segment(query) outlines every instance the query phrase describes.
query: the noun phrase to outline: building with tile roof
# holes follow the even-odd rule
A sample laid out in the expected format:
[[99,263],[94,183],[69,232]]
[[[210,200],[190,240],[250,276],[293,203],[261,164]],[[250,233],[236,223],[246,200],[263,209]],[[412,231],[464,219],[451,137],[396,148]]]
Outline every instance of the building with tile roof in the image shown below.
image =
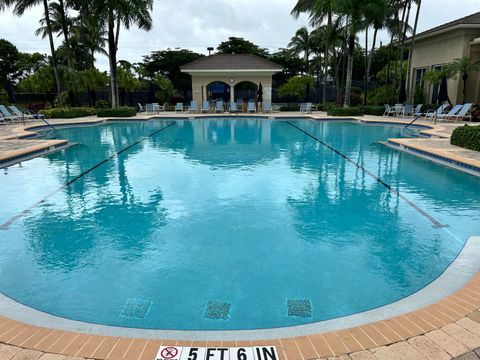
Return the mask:
[[214,54],[216,55],[207,56],[181,67],[181,71],[192,76],[192,98],[200,104],[204,101],[221,100],[234,102],[240,99],[245,102],[256,99],[256,97],[259,85],[262,84],[264,102],[269,102],[272,98],[272,76],[282,71],[282,67],[274,63],[260,57],[248,54]]
[[[476,62],[480,61],[480,12],[464,17],[417,34],[412,54],[410,86],[410,94],[413,94],[416,88],[423,88],[425,97],[425,103],[436,103],[438,92],[438,86],[429,84],[423,81],[423,77],[426,72],[437,69],[441,69],[445,65],[457,58],[470,57],[472,62]],[[466,102],[480,103],[480,73],[471,73],[467,83]],[[448,80],[448,92],[452,103],[461,103],[463,92],[463,82],[460,75],[455,78]],[[407,43],[410,43],[410,38]]]

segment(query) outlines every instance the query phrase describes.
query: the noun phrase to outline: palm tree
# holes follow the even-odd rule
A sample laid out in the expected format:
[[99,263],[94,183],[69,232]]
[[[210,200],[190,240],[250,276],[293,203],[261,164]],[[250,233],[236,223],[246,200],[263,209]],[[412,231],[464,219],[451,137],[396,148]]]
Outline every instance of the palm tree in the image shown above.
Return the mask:
[[108,52],[109,56],[110,78],[110,85],[112,108],[115,108],[119,106],[117,71],[117,55],[120,30],[122,26],[128,30],[133,24],[142,30],[149,31],[152,27],[152,22],[151,13],[153,9],[153,0],[107,0],[100,2],[95,2],[97,12],[103,20],[103,25],[107,32]]
[[[63,29],[61,16],[60,3],[58,2],[51,2],[49,5],[49,15],[52,32],[57,34],[57,37],[63,35]],[[46,18],[45,16],[39,20],[40,26],[35,32],[35,36],[41,36],[42,39],[44,39],[48,36],[48,32]],[[70,20],[69,27],[73,23]]]
[[453,74],[457,74],[461,75],[463,82],[463,97],[462,99],[464,105],[466,101],[467,82],[469,77],[469,73],[476,72],[480,71],[480,62],[473,63],[469,57],[464,57],[460,58],[457,58],[451,63],[447,65],[447,66]]
[[[433,85],[440,85],[444,79],[449,79],[454,77],[455,73],[451,66],[447,65],[439,69],[429,71],[423,76],[423,80]],[[451,106],[451,102],[449,98],[447,99]]]
[[[325,105],[327,94],[326,79],[328,72],[330,45],[336,32],[339,22],[340,16],[335,14],[335,0],[298,0],[291,13],[297,18],[302,13],[308,12],[310,15],[310,19],[311,25],[316,26],[321,25],[326,18],[327,22],[325,30],[323,33],[325,50],[324,53],[324,81],[322,101]],[[334,16],[337,16],[337,21],[334,20]]]
[[416,1],[417,9],[412,36],[409,53],[408,59],[407,76],[407,89],[409,102],[412,102],[413,98],[413,95],[414,91],[410,83],[411,81],[411,70],[412,72],[411,66],[413,54],[417,31],[419,17],[421,8],[421,4],[422,0],[418,0]]
[[303,28],[298,29],[288,45],[296,55],[303,53],[304,55],[305,66],[306,74],[310,74],[310,61],[309,61],[311,50],[311,39],[309,31],[306,27],[301,27]]
[[53,37],[53,32],[51,23],[50,18],[49,9],[49,5],[48,0],[18,0],[16,1],[12,0],[8,1],[8,0],[4,3],[11,4],[15,3],[15,5],[13,13],[17,16],[22,16],[26,10],[37,5],[42,4],[44,9],[46,30],[49,38],[49,43],[51,54],[52,64],[54,72],[57,90],[57,94],[61,92],[61,84],[58,70],[58,66],[57,59],[55,53],[55,49]]

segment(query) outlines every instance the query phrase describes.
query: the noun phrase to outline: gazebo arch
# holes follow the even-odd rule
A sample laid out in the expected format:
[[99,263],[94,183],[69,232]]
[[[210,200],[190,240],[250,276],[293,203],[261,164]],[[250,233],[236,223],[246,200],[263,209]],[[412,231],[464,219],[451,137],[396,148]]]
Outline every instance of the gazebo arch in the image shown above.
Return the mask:
[[201,102],[209,99],[208,87],[213,83],[217,82],[229,85],[230,102],[236,101],[235,90],[236,86],[245,82],[255,84],[256,88],[262,82],[264,103],[272,100],[272,76],[277,73],[283,70],[281,66],[267,60],[254,55],[246,54],[218,54],[207,56],[181,67],[181,71],[192,75],[192,96],[194,101]]
[[243,101],[247,101],[251,99],[255,99],[258,91],[258,84],[248,80],[246,80],[236,84],[234,87],[234,100],[237,101],[238,99],[242,99]]
[[202,100],[222,100],[226,102],[230,101],[230,90],[231,92],[230,86],[226,82],[220,81],[214,81],[206,85],[206,98]]

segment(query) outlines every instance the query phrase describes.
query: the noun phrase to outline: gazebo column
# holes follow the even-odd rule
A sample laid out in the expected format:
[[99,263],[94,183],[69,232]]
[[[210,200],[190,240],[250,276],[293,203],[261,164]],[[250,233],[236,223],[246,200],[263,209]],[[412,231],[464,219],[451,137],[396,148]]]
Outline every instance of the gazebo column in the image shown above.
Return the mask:
[[234,87],[233,85],[230,85],[230,101],[232,104],[235,100]]

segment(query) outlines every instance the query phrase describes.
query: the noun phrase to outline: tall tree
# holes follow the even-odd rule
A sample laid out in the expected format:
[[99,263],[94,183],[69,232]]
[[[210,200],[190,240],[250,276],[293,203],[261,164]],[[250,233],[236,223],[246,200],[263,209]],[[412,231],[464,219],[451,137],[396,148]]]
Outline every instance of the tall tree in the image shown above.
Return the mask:
[[267,49],[261,47],[243,38],[237,37],[230,37],[227,41],[222,42],[218,45],[217,49],[219,54],[250,54],[262,57],[267,57],[268,53]]
[[466,101],[467,87],[468,80],[470,72],[476,72],[480,71],[480,62],[473,63],[469,57],[463,57],[461,58],[457,58],[451,63],[447,65],[452,74],[460,74],[463,81],[463,92],[462,99],[464,105]]
[[[51,60],[56,82],[57,93],[61,93],[61,83],[58,68],[57,58],[56,58],[52,27],[50,19],[50,12],[48,0],[15,0],[15,5],[13,12],[16,16],[22,16],[26,10],[37,5],[42,4],[44,9],[45,23],[46,29],[48,36],[51,55]],[[10,4],[14,3],[14,1],[12,0],[8,3]]]
[[117,70],[117,53],[121,26],[128,30],[132,26],[137,26],[140,30],[150,31],[153,25],[151,15],[153,8],[153,0],[107,0],[102,2],[96,2],[98,14],[100,14],[107,32],[108,53],[109,57],[110,77],[110,87],[112,108],[117,108],[119,104]]
[[407,89],[409,102],[413,102],[413,97],[414,91],[413,87],[411,84],[412,79],[411,78],[411,70],[412,72],[411,66],[413,54],[417,31],[419,17],[421,8],[421,4],[422,0],[417,0],[417,8],[414,26],[411,40],[409,53],[407,65]]
[[293,52],[295,54],[303,54],[305,63],[305,73],[310,75],[310,63],[311,43],[311,39],[309,30],[305,26],[296,31],[295,35],[292,37],[288,46]]

